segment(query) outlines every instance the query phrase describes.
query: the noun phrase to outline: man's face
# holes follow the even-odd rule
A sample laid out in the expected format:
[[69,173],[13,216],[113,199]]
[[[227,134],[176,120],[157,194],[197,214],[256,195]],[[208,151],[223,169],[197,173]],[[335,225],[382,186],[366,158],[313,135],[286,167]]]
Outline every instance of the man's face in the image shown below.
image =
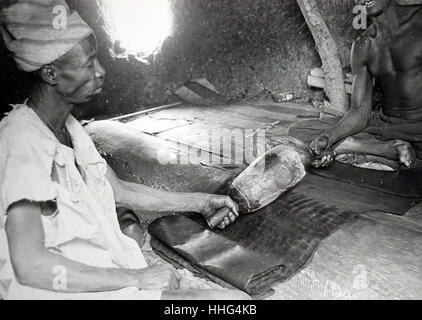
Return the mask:
[[59,94],[65,98],[67,102],[74,104],[81,104],[87,102],[97,95],[101,93],[104,83],[105,71],[98,60],[97,55],[97,50],[95,41],[92,37],[84,40],[72,49],[65,57],[54,63],[56,65],[58,72],[56,89]]
[[377,16],[384,12],[390,5],[391,1],[392,0],[371,0],[367,1],[363,1],[366,7],[366,9],[368,16]]

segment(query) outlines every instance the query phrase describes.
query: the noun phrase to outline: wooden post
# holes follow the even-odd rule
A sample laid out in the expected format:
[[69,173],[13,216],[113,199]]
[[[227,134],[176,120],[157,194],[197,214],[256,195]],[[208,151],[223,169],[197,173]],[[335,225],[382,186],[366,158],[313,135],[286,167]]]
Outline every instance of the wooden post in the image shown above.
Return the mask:
[[321,58],[325,75],[326,84],[325,88],[327,95],[330,100],[332,108],[344,114],[349,108],[349,101],[346,92],[341,62],[338,47],[321,15],[315,0],[297,0],[304,17],[312,34],[318,51]]

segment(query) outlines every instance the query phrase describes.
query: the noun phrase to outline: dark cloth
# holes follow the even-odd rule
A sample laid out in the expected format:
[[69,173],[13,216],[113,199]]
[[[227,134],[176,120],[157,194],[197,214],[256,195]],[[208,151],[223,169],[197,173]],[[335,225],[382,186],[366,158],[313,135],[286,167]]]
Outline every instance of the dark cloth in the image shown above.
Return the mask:
[[[314,174],[332,180],[345,182],[354,186],[358,186],[367,189],[378,191],[389,196],[386,197],[398,196],[400,199],[394,200],[397,204],[405,199],[409,199],[413,198],[416,201],[422,198],[422,186],[420,182],[422,179],[422,167],[393,171],[382,171],[356,167],[356,166],[335,161],[329,169],[313,168],[309,170]],[[397,212],[387,211],[391,213],[399,214],[404,213],[399,206]],[[386,209],[391,208],[391,203],[388,203]],[[381,210],[378,204],[377,210]]]
[[[410,142],[416,153],[418,158],[422,160],[422,121],[406,121],[399,118],[389,117],[384,114],[380,111],[373,111],[367,127],[362,132],[370,134],[383,141],[398,139]],[[289,127],[289,135],[301,140],[305,143],[309,144],[323,132],[332,127],[342,119],[338,117],[327,117],[325,118],[308,120],[294,124]]]
[[[355,213],[320,203],[295,192],[290,192],[256,213],[241,216],[238,221],[224,231],[211,231],[200,216],[193,214],[187,216],[170,216],[159,219],[150,225],[149,232],[154,240],[151,244],[154,250],[160,255],[171,262],[177,261],[179,265],[183,265],[195,273],[205,276],[222,285],[229,284],[254,296],[264,294],[270,290],[276,283],[287,279],[300,270],[309,260],[317,248],[320,241],[329,235],[349,219],[355,216]],[[175,253],[180,259],[175,258]]]
[[[149,231],[152,237],[151,245],[155,252],[177,267],[182,266],[223,286],[239,288],[254,296],[265,294],[277,283],[288,279],[297,273],[310,261],[320,242],[359,214],[376,211],[402,215],[420,200],[420,189],[417,183],[405,183],[410,179],[420,177],[422,172],[418,169],[401,172],[375,172],[361,168],[345,169],[349,165],[337,164],[331,168],[323,171],[319,170],[318,174],[310,173],[293,189],[266,207],[253,214],[241,215],[235,223],[223,231],[209,229],[200,215],[187,213],[185,217],[178,216],[166,217],[157,220],[149,226]],[[344,171],[353,173],[344,175]]]
[[126,228],[134,224],[140,224],[140,220],[133,210],[123,207],[120,207],[116,208],[117,215],[120,228],[123,232]]

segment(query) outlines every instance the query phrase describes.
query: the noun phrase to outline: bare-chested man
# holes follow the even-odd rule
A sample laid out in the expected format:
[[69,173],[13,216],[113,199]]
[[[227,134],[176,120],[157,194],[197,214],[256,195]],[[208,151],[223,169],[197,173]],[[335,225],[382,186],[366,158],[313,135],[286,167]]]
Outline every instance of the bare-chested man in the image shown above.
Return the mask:
[[[374,22],[353,45],[351,60],[354,77],[351,108],[342,119],[328,118],[317,121],[307,121],[290,127],[290,134],[309,143],[317,158],[314,167],[325,167],[331,164],[336,155],[345,154],[364,154],[398,161],[407,167],[415,166],[417,159],[422,159],[422,0],[375,0],[366,3],[367,14]],[[372,98],[375,82],[380,87],[383,99],[382,109],[378,111],[373,110]]]

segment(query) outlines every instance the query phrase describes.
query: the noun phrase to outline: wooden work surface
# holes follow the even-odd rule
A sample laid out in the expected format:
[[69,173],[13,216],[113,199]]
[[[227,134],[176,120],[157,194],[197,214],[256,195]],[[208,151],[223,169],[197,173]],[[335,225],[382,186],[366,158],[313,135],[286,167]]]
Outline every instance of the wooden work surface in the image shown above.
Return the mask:
[[[126,125],[131,129],[153,135],[171,143],[179,143],[209,154],[214,156],[213,161],[219,156],[224,159],[224,152],[217,152],[212,146],[219,143],[219,137],[209,133],[224,130],[232,132],[241,130],[245,139],[253,139],[254,135],[265,133],[266,137],[286,135],[289,125],[305,119],[319,118],[320,112],[309,104],[301,103],[280,103],[245,102],[230,105],[198,106],[184,104],[125,120]],[[240,146],[232,142],[231,150],[241,152],[254,144],[245,140],[244,144]],[[199,162],[207,163],[211,161],[209,157],[203,155]]]
[[[422,206],[413,208],[407,215],[401,217],[375,212],[365,214],[363,218],[338,231],[322,242],[311,263],[297,275],[276,287],[272,299],[385,299],[422,298]],[[309,104],[244,102],[230,105],[208,107],[188,105],[184,104],[126,120],[126,125],[132,129],[150,134],[172,143],[178,141],[193,148],[211,153],[209,136],[204,131],[225,129],[232,130],[239,128],[253,131],[265,129],[266,138],[286,135],[289,125],[302,120],[320,117],[320,113]],[[206,164],[210,157],[202,157],[199,162]]]

